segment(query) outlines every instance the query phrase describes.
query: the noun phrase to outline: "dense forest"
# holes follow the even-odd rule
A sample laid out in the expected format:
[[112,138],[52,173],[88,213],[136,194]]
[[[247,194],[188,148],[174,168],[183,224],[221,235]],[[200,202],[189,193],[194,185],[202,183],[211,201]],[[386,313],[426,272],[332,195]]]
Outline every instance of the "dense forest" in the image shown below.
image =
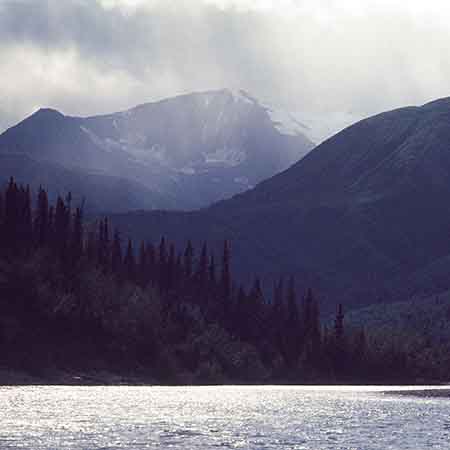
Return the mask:
[[12,179],[0,194],[0,368],[21,370],[50,380],[57,371],[80,374],[110,373],[149,383],[265,383],[394,382],[441,378],[445,372],[432,370],[391,342],[388,335],[383,341],[373,339],[362,329],[346,329],[344,310],[340,305],[333,321],[321,317],[316,293],[306,287],[301,291],[295,284],[302,282],[291,275],[276,282],[270,299],[263,293],[258,277],[250,287],[236,285],[230,272],[231,246],[226,240],[221,255],[210,254],[206,241],[198,250],[189,241],[183,249],[177,248],[164,237],[158,242],[134,242],[111,227],[107,218],[87,221],[83,216],[83,205],[73,205],[70,194],[50,206],[46,190],[41,188],[36,195]]

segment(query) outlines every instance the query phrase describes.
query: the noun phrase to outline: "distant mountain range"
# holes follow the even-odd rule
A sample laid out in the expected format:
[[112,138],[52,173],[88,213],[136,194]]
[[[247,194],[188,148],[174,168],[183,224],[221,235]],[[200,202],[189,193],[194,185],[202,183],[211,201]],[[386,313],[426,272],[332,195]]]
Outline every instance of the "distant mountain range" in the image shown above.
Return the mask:
[[296,274],[299,284],[316,287],[330,307],[339,301],[354,306],[368,304],[380,300],[389,301],[405,299],[413,295],[428,295],[450,289],[450,97],[418,107],[408,107],[381,114],[359,122],[324,142],[288,170],[229,200],[220,202],[202,211],[186,213],[142,212],[115,216],[113,220],[123,230],[136,237],[157,240],[163,234],[180,243],[190,238],[196,241],[206,240],[219,248],[222,239],[230,239],[235,271],[245,280],[250,280],[253,274],[259,274],[263,280],[273,280],[282,274]]
[[[124,112],[86,118],[66,116],[54,109],[41,109],[0,136],[0,180],[12,175],[24,182],[31,180],[42,183],[52,192],[67,192],[69,189],[87,196],[91,209],[118,211],[141,208],[184,209],[200,208],[251,188],[261,181],[287,168],[306,154],[314,145],[305,135],[306,127],[288,115],[281,117],[279,112],[271,110],[243,91],[236,92],[224,90],[189,94],[141,105]],[[26,173],[28,178],[21,178]]]

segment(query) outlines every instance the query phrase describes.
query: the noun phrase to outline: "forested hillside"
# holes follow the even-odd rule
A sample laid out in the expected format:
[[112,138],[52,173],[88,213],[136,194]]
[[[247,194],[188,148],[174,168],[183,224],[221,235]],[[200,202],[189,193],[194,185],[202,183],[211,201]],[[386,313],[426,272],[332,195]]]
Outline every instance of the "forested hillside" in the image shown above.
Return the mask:
[[259,184],[253,189],[200,211],[185,213],[174,212],[168,213],[154,212],[119,214],[111,218],[115,224],[134,236],[153,240],[164,234],[179,243],[190,237],[197,245],[204,239],[217,244],[226,238],[230,240],[235,257],[233,262],[236,275],[248,282],[256,271],[265,280],[274,280],[286,273],[293,273],[307,285],[313,285],[327,300],[324,306],[333,311],[339,301],[348,309],[371,304],[380,300],[392,302],[414,296],[430,296],[450,289],[448,266],[450,258],[450,183],[450,97],[416,107],[409,107],[383,113],[358,122],[319,145],[289,169]]
[[442,376],[442,371],[430,371],[428,367],[419,365],[413,355],[399,350],[386,335],[382,340],[368,341],[363,328],[346,329],[344,311],[339,307],[333,325],[327,328],[321,323],[318,303],[311,289],[297,292],[294,277],[282,279],[275,283],[272,297],[264,296],[257,277],[249,290],[235,284],[230,268],[231,248],[225,240],[221,254],[210,254],[207,243],[195,249],[189,240],[181,250],[163,238],[158,242],[123,242],[119,230],[112,230],[107,218],[88,224],[83,218],[83,205],[75,205],[70,195],[65,199],[58,197],[55,205],[50,205],[46,190],[39,189],[36,205],[32,205],[30,188],[18,185],[12,178],[0,197],[0,365],[4,368],[24,370],[50,380],[60,369],[69,373],[110,373],[132,375],[143,382],[213,383],[228,382],[272,382],[395,381]]

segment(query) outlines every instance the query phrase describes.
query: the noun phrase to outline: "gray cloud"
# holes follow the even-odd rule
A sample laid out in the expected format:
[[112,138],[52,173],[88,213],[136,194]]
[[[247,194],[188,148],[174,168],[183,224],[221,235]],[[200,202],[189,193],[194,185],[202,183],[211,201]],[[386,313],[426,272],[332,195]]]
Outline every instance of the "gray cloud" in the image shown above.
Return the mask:
[[52,106],[68,114],[94,114],[127,108],[136,104],[184,92],[229,86],[244,88],[257,97],[307,116],[333,121],[338,117],[357,118],[407,104],[420,104],[437,97],[450,95],[450,31],[447,25],[450,13],[444,2],[436,1],[431,7],[418,2],[375,1],[369,0],[342,2],[335,0],[305,1],[191,0],[0,0],[0,130],[22,118],[40,106]]

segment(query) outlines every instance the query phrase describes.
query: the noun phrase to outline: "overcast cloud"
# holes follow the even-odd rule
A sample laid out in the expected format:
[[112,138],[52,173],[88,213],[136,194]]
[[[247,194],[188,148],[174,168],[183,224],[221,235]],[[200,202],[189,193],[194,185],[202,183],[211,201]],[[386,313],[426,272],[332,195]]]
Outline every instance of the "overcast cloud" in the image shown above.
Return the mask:
[[450,94],[450,7],[444,1],[350,0],[31,0],[0,0],[0,131],[42,106],[51,106],[71,115],[87,115],[114,111],[179,93],[225,87],[242,88],[259,98],[288,110],[297,111],[316,120],[332,121],[335,128],[341,119],[358,118],[404,105],[419,104]]

